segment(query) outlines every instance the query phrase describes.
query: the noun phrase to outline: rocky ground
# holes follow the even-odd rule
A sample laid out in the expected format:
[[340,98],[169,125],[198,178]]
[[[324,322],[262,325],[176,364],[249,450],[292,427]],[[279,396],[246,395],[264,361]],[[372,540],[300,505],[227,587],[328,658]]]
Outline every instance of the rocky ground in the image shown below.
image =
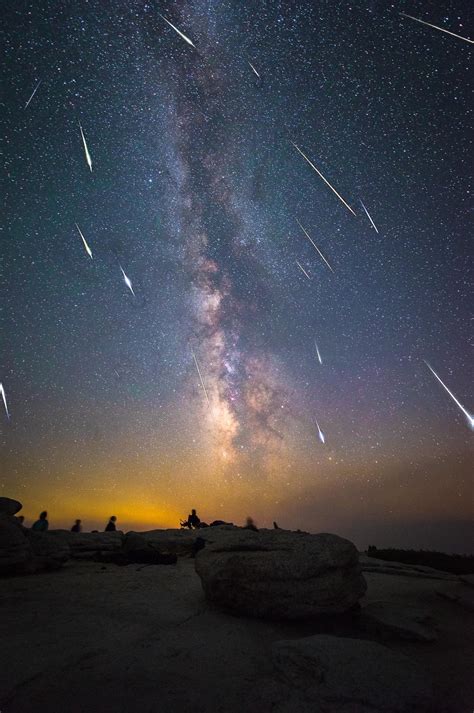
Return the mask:
[[[10,576],[0,580],[0,710],[4,713],[62,712],[171,713],[182,710],[191,713],[276,713],[334,711],[348,713],[372,713],[377,710],[418,710],[415,697],[428,691],[432,682],[434,694],[427,710],[443,713],[471,713],[474,699],[474,641],[473,614],[456,601],[439,595],[458,586],[470,587],[456,578],[401,565],[390,570],[372,559],[364,573],[368,586],[362,605],[379,602],[371,616],[326,617],[314,622],[276,622],[231,615],[206,600],[192,559],[184,555],[172,566],[130,564],[126,566],[91,561],[69,560],[61,569],[24,576]],[[322,700],[314,688],[316,684],[326,689]],[[307,639],[302,652],[300,638],[325,635]],[[395,700],[394,691],[402,691],[402,701]],[[406,697],[413,690],[412,704]]]

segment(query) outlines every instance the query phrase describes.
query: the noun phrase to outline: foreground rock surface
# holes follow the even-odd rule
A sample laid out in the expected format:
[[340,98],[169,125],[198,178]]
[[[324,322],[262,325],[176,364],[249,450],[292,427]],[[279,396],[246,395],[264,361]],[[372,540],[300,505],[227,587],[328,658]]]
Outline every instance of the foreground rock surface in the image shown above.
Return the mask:
[[397,638],[402,640],[431,642],[437,640],[437,634],[432,625],[432,617],[428,611],[404,604],[398,604],[391,602],[372,602],[362,609],[361,622],[368,630],[380,635],[384,638]]
[[410,659],[375,642],[332,636],[317,635],[301,639],[276,642],[272,648],[273,663],[278,673],[295,691],[296,696],[285,705],[276,708],[281,713],[292,710],[299,711],[323,711],[327,713],[340,713],[345,710],[354,713],[409,713],[433,710],[432,688],[423,672]]
[[197,553],[195,566],[207,598],[211,601],[233,612],[261,618],[294,620],[307,618],[322,614],[333,614],[346,612],[355,606],[366,591],[366,584],[359,567],[357,550],[351,542],[332,534],[313,535],[279,530],[261,530],[257,532],[243,529],[233,529],[214,536],[215,542],[206,542],[205,547]]

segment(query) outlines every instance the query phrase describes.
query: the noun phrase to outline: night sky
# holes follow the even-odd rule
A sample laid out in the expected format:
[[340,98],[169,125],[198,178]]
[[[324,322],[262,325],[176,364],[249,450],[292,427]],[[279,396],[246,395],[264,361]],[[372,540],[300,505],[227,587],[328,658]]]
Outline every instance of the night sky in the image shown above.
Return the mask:
[[[218,518],[241,523],[249,514],[261,525],[334,532],[353,539],[360,546],[389,544],[465,551],[472,510],[472,432],[467,418],[425,364],[426,360],[469,413],[473,405],[470,343],[469,204],[471,44],[401,15],[402,11],[467,38],[474,36],[468,2],[305,0],[188,0],[184,2],[9,0],[2,5],[5,56],[0,118],[4,149],[3,193],[6,206],[1,226],[1,317],[0,374],[11,418],[0,401],[0,493],[21,500],[28,523],[47,508],[51,527],[69,526],[79,516],[87,529],[104,525],[113,512],[121,529],[175,526],[194,506],[206,522]],[[295,148],[295,143],[355,212],[351,212]],[[92,172],[86,161],[79,121],[92,159]],[[333,270],[323,261],[297,222],[302,224]],[[160,16],[160,12],[196,46],[191,45]],[[76,224],[93,254],[90,259]]]

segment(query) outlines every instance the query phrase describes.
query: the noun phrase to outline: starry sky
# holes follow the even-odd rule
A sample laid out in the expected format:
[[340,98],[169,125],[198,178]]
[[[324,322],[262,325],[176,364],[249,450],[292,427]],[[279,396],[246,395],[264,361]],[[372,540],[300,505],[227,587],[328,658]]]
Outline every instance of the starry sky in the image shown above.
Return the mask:
[[[71,4],[47,0],[4,3],[4,72],[0,119],[4,150],[4,215],[1,226],[0,376],[11,418],[0,403],[0,493],[23,501],[27,523],[47,508],[51,527],[69,526],[79,516],[87,529],[102,527],[113,512],[123,529],[175,526],[194,506],[206,522],[218,518],[240,523],[250,514],[259,525],[337,532],[365,548],[368,544],[425,547],[464,552],[473,514],[472,433],[467,418],[424,363],[425,359],[468,411],[473,405],[470,343],[469,204],[470,125],[469,102],[471,44],[400,15],[404,12],[465,37],[474,37],[468,2],[348,0],[168,0],[80,0]],[[295,143],[344,200],[346,206],[297,150]],[[92,172],[87,164],[80,126],[92,161]]]

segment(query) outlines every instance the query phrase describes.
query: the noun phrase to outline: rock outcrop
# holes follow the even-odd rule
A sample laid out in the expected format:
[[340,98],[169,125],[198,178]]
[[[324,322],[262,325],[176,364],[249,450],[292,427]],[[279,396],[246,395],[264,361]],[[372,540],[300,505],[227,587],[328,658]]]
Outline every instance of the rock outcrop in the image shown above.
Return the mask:
[[202,536],[207,539],[205,547],[197,553],[195,566],[207,598],[211,601],[233,612],[261,618],[292,620],[308,618],[321,614],[333,614],[345,612],[354,607],[366,591],[366,583],[360,571],[357,550],[351,542],[335,535],[298,533],[281,530],[261,530],[257,532],[250,530],[235,528],[208,533],[208,528],[202,531]]
[[17,574],[27,574],[39,571],[56,569],[62,566],[70,556],[70,549],[67,543],[48,532],[34,532],[23,527],[14,515],[21,509],[22,505],[17,501],[2,497],[0,501],[0,575]]
[[124,539],[123,533],[119,531],[111,532],[94,532],[76,533],[65,530],[51,530],[48,534],[67,544],[71,551],[71,556],[76,559],[94,559],[99,552],[116,552],[121,550]]
[[406,657],[391,650],[380,644],[369,641],[330,636],[317,635],[301,639],[275,642],[272,649],[273,664],[279,677],[288,684],[295,696],[286,707],[279,706],[277,710],[282,713],[293,710],[323,711],[327,713],[338,713],[344,711],[363,713],[419,713],[432,710],[432,689],[423,672]]
[[439,570],[430,567],[419,565],[414,565],[377,559],[360,553],[360,562],[363,572],[373,572],[383,574],[390,574],[411,577],[435,579],[456,581],[458,579],[457,575]]

